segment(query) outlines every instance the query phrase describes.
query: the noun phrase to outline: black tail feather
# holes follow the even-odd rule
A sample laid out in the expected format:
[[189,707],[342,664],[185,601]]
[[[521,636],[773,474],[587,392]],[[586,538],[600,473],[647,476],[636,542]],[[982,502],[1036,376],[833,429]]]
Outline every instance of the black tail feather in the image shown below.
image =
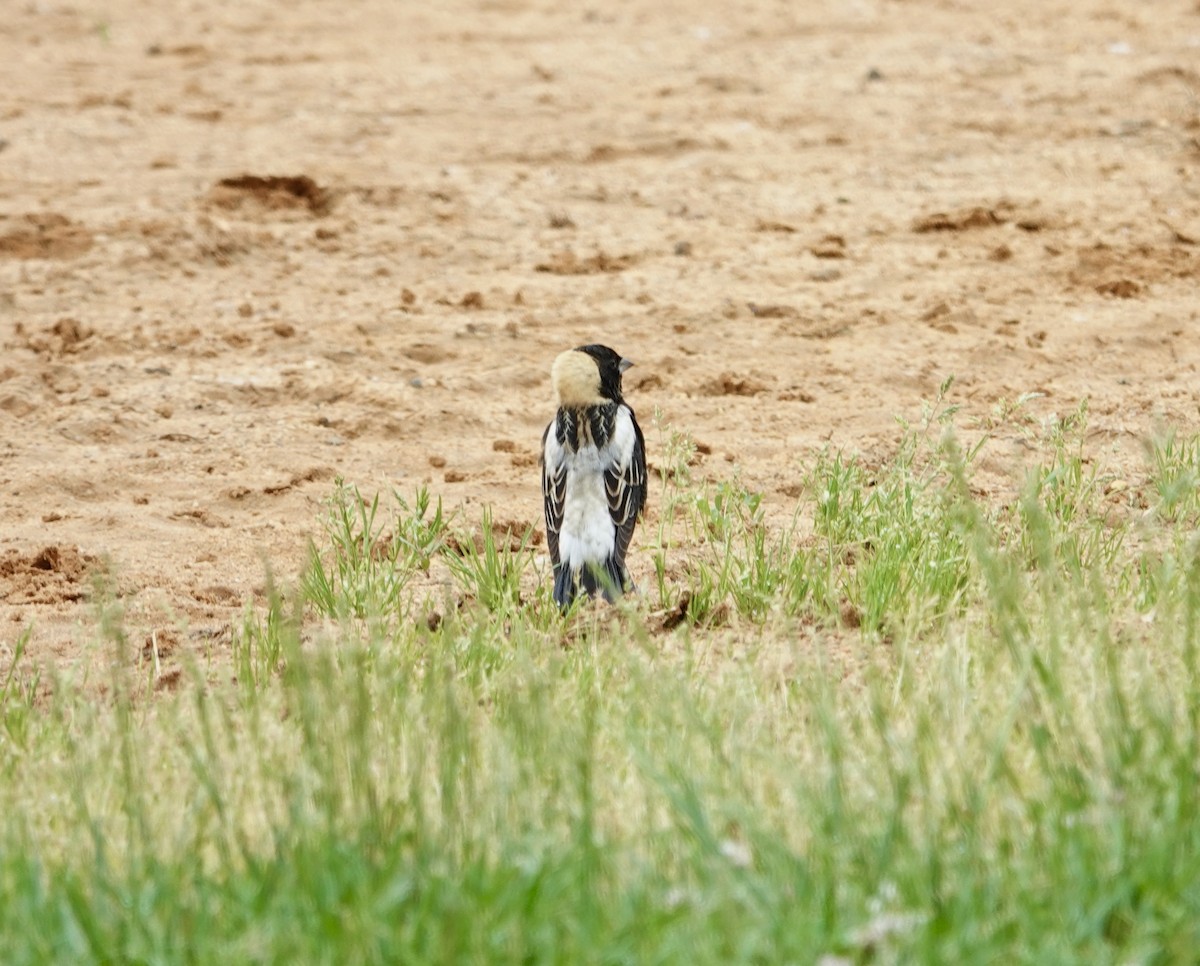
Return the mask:
[[567,565],[563,563],[555,564],[554,573],[554,588],[553,593],[554,599],[561,609],[567,610],[573,602],[577,590],[576,581],[572,579],[572,573]]
[[581,589],[592,598],[601,593],[608,602],[613,602],[623,594],[626,586],[626,576],[614,557],[610,556],[602,565],[587,564],[579,572],[573,572],[562,562],[555,568],[554,591],[554,599],[564,611],[568,609]]

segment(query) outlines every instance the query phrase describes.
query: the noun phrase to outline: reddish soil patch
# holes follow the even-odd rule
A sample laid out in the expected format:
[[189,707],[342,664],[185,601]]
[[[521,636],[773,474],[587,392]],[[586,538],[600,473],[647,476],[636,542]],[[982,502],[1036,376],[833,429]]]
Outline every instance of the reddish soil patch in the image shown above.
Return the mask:
[[92,247],[93,240],[91,232],[62,215],[49,212],[4,217],[0,214],[0,258],[27,259],[72,259],[84,254]]

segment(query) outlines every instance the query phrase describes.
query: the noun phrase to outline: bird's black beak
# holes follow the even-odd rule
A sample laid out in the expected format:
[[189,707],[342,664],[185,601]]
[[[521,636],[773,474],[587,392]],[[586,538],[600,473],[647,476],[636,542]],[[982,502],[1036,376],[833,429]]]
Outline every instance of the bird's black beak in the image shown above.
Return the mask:
[[632,361],[626,358],[622,358],[619,363],[619,372],[622,374],[635,364]]

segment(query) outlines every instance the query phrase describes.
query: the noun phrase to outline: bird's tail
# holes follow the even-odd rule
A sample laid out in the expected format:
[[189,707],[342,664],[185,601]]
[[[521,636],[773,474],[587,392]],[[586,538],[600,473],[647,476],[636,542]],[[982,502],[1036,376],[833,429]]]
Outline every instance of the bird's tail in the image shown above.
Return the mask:
[[576,595],[577,583],[569,566],[563,562],[555,566],[554,575],[554,588],[553,593],[554,599],[561,609],[565,610],[570,607]]
[[573,571],[563,563],[555,570],[554,599],[564,611],[571,606],[580,589],[591,597],[601,593],[608,602],[613,602],[623,594],[626,586],[626,578],[623,570],[614,557],[609,556],[602,565],[586,564],[578,571]]
[[625,581],[623,569],[611,555],[600,565],[585,565],[580,574],[580,582],[585,592],[594,597],[601,593],[608,602],[613,602],[623,594],[625,587]]

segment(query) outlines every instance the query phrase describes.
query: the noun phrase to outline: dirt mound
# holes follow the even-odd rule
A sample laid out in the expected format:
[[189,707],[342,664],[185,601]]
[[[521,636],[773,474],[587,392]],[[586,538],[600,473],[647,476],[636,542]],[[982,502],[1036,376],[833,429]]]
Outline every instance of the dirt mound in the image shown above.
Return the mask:
[[83,600],[90,591],[87,578],[95,560],[72,547],[51,545],[30,554],[11,549],[0,553],[0,602],[16,604],[53,604]]
[[90,231],[63,215],[51,212],[42,212],[10,217],[0,216],[0,258],[23,259],[74,259],[88,252],[93,244],[93,237]]
[[208,197],[211,204],[217,207],[235,211],[253,207],[265,210],[305,210],[314,215],[321,216],[328,214],[335,199],[329,190],[320,186],[309,176],[269,176],[243,175],[221,179],[211,190]]

